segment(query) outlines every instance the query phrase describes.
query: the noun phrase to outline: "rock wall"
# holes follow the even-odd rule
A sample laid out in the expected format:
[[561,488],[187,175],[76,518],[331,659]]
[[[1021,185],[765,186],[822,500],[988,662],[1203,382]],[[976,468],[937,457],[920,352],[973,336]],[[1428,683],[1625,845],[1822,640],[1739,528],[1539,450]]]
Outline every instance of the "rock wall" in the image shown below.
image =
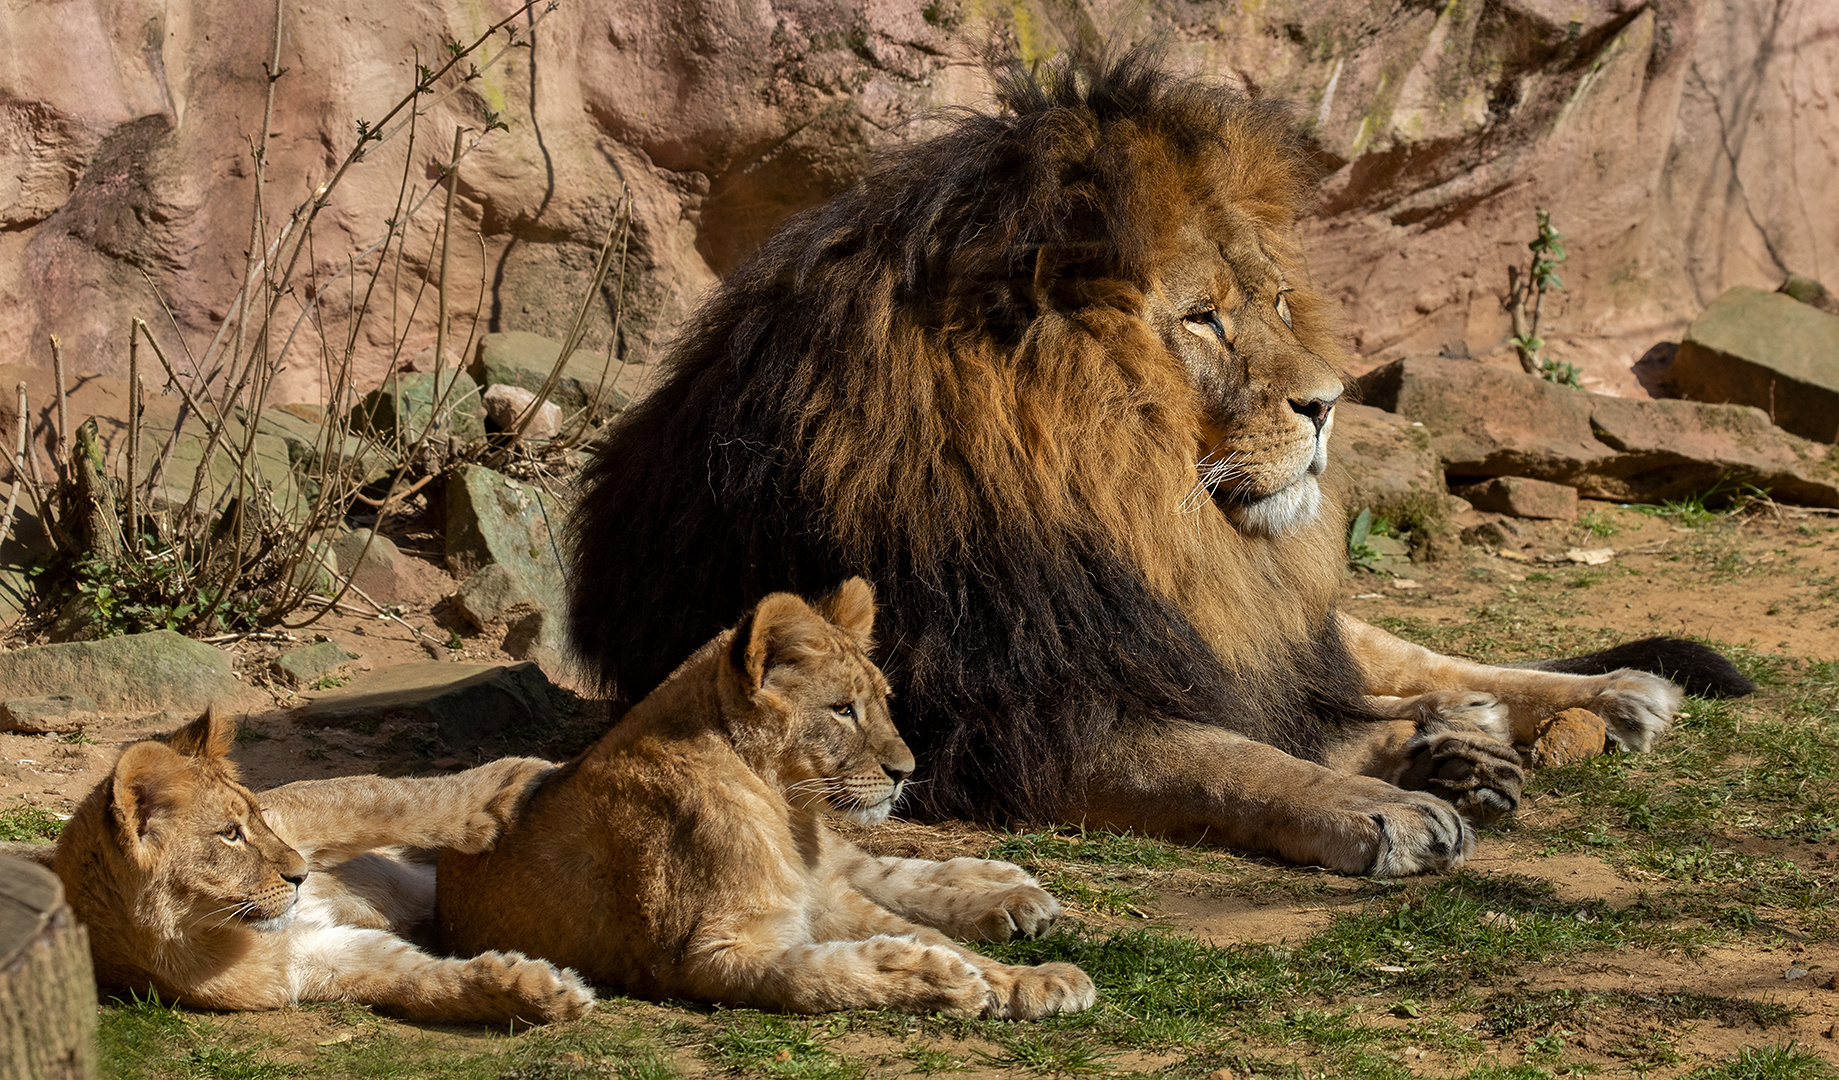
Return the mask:
[[[874,145],[924,135],[932,107],[981,101],[986,89],[980,58],[993,42],[1039,60],[1078,42],[1161,38],[1179,66],[1296,100],[1327,170],[1320,213],[1305,227],[1315,275],[1344,305],[1350,338],[1369,365],[1413,351],[1506,359],[1506,266],[1524,256],[1536,206],[1548,208],[1570,241],[1564,291],[1547,304],[1550,353],[1583,365],[1594,388],[1638,393],[1626,366],[1732,283],[1772,288],[1788,271],[1839,276],[1839,8],[1823,0],[1288,0],[1223,5],[1169,0],[675,0],[568,1],[519,17],[520,39],[473,80],[447,79],[414,126],[375,146],[339,185],[282,300],[269,348],[287,350],[274,401],[317,398],[348,347],[363,386],[433,345],[441,196],[430,198],[458,125],[467,125],[449,273],[454,351],[484,330],[527,330],[560,338],[591,278],[595,253],[629,188],[634,212],[628,254],[592,306],[587,346],[606,347],[616,300],[624,301],[618,354],[649,362],[704,289],[788,215],[849,183]],[[468,41],[518,7],[506,0],[250,5],[217,0],[68,0],[0,6],[0,360],[48,363],[47,333],[61,335],[72,371],[124,372],[129,317],[145,317],[179,363],[202,352],[230,310],[250,244],[255,191],[250,142],[261,127],[279,12],[279,68],[262,200],[270,239],[353,145],[360,120],[376,122],[452,39]],[[407,223],[369,287],[391,219]]]

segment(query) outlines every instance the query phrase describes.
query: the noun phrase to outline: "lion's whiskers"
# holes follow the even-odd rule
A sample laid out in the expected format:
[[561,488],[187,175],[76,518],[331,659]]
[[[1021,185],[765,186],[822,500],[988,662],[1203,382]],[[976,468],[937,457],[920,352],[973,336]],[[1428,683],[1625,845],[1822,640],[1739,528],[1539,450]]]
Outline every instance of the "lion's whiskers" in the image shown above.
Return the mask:
[[1197,465],[1197,480],[1180,502],[1175,511],[1178,515],[1190,515],[1197,512],[1211,500],[1221,484],[1237,476],[1238,481],[1230,493],[1235,497],[1244,492],[1251,482],[1251,478],[1244,468],[1251,458],[1247,453],[1237,451],[1221,456],[1216,456],[1217,446],[1201,458]]

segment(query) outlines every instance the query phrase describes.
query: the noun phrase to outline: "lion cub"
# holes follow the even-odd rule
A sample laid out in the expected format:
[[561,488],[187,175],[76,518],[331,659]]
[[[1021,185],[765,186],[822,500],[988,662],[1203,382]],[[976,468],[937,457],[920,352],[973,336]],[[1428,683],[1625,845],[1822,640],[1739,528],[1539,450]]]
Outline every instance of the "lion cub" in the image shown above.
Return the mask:
[[240,783],[228,755],[235,727],[215,710],[165,739],[128,745],[108,777],[81,802],[50,853],[22,852],[50,866],[63,882],[73,912],[87,926],[97,982],[137,993],[151,986],[163,996],[208,1009],[263,1009],[316,1000],[359,1001],[411,1019],[490,1022],[562,1020],[591,1008],[593,993],[572,973],[511,953],[486,953],[466,960],[433,957],[395,933],[427,920],[432,910],[431,868],[401,859],[393,846],[479,850],[495,839],[505,810],[528,784],[554,766],[534,759],[507,759],[448,777],[418,780],[359,777],[299,782],[256,795]]
[[491,850],[478,855],[442,854],[436,908],[444,940],[458,950],[509,948],[544,957],[632,993],[804,1012],[877,1007],[1025,1019],[1087,1008],[1095,999],[1091,979],[1071,964],[1010,967],[956,945],[943,932],[993,941],[1045,932],[1060,915],[1057,903],[1016,866],[973,858],[943,862],[877,858],[828,833],[821,818],[830,811],[870,824],[885,820],[915,762],[889,719],[883,675],[868,657],[874,605],[869,585],[854,578],[814,608],[791,594],[774,594],[691,657],[592,748],[538,783]]

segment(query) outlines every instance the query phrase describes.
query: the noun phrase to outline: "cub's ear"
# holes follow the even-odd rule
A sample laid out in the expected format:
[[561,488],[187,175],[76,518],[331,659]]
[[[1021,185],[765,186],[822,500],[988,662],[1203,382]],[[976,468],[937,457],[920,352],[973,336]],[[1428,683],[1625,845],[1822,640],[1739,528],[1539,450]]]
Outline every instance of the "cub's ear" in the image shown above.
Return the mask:
[[763,688],[768,673],[774,667],[800,658],[822,647],[821,637],[823,626],[817,613],[798,596],[788,593],[775,593],[764,598],[737,626],[731,648],[731,661],[752,692]]
[[183,756],[216,759],[226,757],[234,742],[236,724],[219,705],[212,705],[203,716],[168,737],[165,742],[173,751]]
[[183,798],[187,769],[183,758],[168,746],[156,741],[147,741],[129,745],[116,764],[113,777],[113,808],[116,819],[124,834],[138,847],[147,841],[162,819],[177,811]]
[[855,576],[845,581],[833,592],[818,602],[815,609],[831,622],[849,631],[864,642],[871,636],[875,612],[875,600],[872,586],[863,577]]

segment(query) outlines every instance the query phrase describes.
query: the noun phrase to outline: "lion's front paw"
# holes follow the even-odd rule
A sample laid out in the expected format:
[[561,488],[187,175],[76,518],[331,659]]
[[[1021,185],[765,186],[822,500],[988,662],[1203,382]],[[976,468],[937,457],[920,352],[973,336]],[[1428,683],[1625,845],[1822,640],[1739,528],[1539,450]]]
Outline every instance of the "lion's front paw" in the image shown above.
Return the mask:
[[1480,730],[1452,727],[1441,730],[1422,731],[1402,748],[1407,763],[1397,778],[1398,787],[1427,792],[1450,802],[1468,819],[1483,822],[1495,820],[1516,811],[1525,779],[1518,752],[1508,743]]
[[1060,906],[1055,898],[1037,886],[1030,884],[1014,886],[997,892],[977,895],[974,902],[988,906],[971,920],[970,932],[960,935],[969,940],[991,942],[1004,942],[1016,937],[1032,938],[1046,934],[1058,921],[1061,915]]
[[1389,877],[1453,869],[1474,851],[1474,832],[1451,803],[1426,793],[1404,790],[1376,778],[1342,775],[1309,791],[1307,808],[1301,808],[1285,821],[1285,835],[1276,847],[1279,853],[1298,862],[1312,862],[1346,874]]
[[983,1014],[992,1018],[1027,1020],[1038,1019],[1055,1013],[1084,1011],[1096,1001],[1096,989],[1090,977],[1078,967],[1064,963],[1049,963],[1032,967],[1005,967],[984,972],[992,990]]
[[1608,685],[1583,707],[1603,718],[1610,739],[1623,749],[1646,752],[1669,726],[1684,696],[1681,689],[1665,679],[1648,673],[1624,669],[1602,677]]

